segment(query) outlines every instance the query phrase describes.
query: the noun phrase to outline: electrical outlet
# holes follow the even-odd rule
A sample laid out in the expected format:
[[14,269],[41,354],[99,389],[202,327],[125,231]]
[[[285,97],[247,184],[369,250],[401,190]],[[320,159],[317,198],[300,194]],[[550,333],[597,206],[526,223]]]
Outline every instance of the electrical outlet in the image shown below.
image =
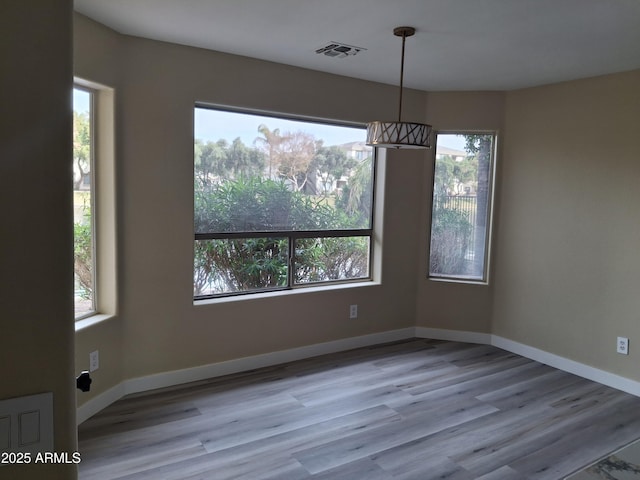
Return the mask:
[[627,355],[629,354],[629,339],[625,337],[617,337],[617,353]]
[[89,371],[92,372],[98,369],[99,367],[99,351],[97,350],[90,353],[90,360]]
[[357,304],[355,305],[350,305],[349,318],[352,319],[356,319],[358,316],[358,306]]

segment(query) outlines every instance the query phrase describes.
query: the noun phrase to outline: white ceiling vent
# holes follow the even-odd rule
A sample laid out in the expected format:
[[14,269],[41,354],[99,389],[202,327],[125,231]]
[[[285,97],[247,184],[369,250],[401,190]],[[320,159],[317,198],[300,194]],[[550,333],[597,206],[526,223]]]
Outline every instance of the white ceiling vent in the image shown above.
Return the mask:
[[323,54],[330,57],[343,58],[349,56],[353,56],[357,54],[362,51],[366,50],[365,48],[359,47],[343,44],[336,42],[331,42],[326,45],[322,47],[315,50],[315,54]]

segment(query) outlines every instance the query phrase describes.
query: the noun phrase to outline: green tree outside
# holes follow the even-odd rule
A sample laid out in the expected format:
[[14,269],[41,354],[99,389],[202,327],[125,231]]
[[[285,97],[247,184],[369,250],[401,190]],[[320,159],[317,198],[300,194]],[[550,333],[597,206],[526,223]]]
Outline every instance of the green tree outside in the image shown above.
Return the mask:
[[[300,132],[283,132],[260,125],[254,148],[248,147],[237,138],[230,146],[225,141],[207,142],[196,140],[194,166],[194,220],[196,233],[225,232],[313,231],[367,228],[370,223],[371,158],[359,163],[337,147],[325,147],[311,135]],[[298,238],[295,245],[288,245],[289,238],[267,237],[261,238],[228,238],[196,241],[194,253],[194,294],[225,293],[285,286],[292,278],[296,284],[368,276],[369,237]],[[348,177],[348,186],[341,190],[334,188],[338,179]],[[294,256],[293,271],[289,272],[289,252]]]
[[[91,160],[91,131],[90,116],[88,112],[80,112],[73,110],[73,169],[74,177],[73,181],[74,189],[74,267],[76,287],[76,305],[80,300],[93,301],[94,295],[93,248],[93,232],[91,213],[91,192],[90,188]],[[77,306],[76,310],[92,310],[94,306],[84,307]],[[83,188],[88,183],[89,189]]]
[[493,136],[489,134],[463,134],[467,155],[461,159],[448,155],[442,155],[436,161],[434,173],[434,183],[429,271],[431,275],[458,276],[474,278],[481,278],[484,272],[484,256],[488,216],[489,186],[491,162],[491,149]]

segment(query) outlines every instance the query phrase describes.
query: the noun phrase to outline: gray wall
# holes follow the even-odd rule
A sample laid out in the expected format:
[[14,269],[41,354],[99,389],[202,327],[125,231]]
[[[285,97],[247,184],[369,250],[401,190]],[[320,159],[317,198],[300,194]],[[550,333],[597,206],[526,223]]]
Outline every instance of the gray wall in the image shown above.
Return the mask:
[[[70,169],[72,124],[71,109],[72,61],[72,4],[71,0],[49,1],[34,0],[29,2],[15,1],[3,2],[0,11],[2,73],[0,79],[0,200],[2,206],[0,244],[0,320],[3,328],[0,337],[0,399],[53,391],[54,401],[54,447],[59,453],[76,451],[75,407],[73,351],[74,347],[72,200]],[[3,478],[22,479],[75,479],[75,465],[32,465],[2,466],[0,471]]]

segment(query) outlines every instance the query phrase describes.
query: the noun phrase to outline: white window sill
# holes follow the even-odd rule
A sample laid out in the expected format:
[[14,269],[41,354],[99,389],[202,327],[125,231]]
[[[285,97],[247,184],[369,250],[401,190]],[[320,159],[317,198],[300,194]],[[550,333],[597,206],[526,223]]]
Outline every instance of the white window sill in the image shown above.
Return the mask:
[[265,299],[269,299],[277,297],[284,297],[292,295],[307,294],[311,294],[323,292],[357,288],[367,288],[380,286],[381,282],[366,280],[368,281],[362,281],[342,283],[337,283],[329,285],[322,285],[310,287],[301,287],[284,290],[224,296],[214,298],[200,299],[193,301],[194,306],[199,306],[224,303]]
[[102,314],[98,313],[86,318],[84,318],[75,322],[75,331],[77,332],[95,325],[99,323],[103,322],[115,317],[115,315],[111,314]]
[[479,279],[478,280],[471,278],[457,277],[453,276],[451,277],[443,276],[438,277],[428,277],[428,280],[436,282],[445,283],[452,283],[472,285],[488,286],[489,284],[487,280],[483,280]]

